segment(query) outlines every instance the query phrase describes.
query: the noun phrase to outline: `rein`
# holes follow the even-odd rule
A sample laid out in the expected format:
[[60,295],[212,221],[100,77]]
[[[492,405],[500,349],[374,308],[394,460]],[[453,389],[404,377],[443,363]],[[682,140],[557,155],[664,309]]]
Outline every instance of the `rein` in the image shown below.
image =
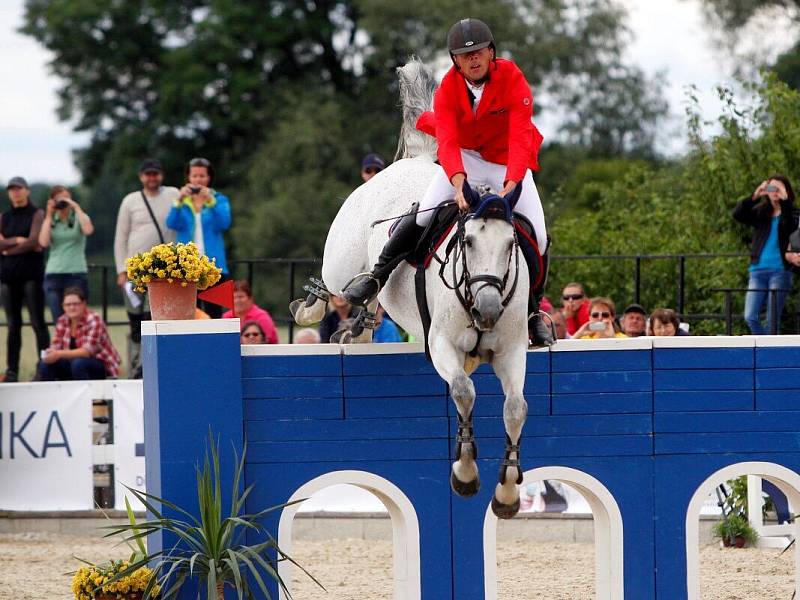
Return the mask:
[[[471,311],[474,305],[476,295],[486,287],[494,287],[502,297],[508,283],[511,269],[512,254],[515,261],[514,278],[505,297],[501,302],[502,309],[498,318],[500,318],[513,297],[517,287],[519,271],[519,243],[517,237],[516,229],[513,230],[514,240],[513,246],[509,251],[506,271],[502,278],[494,275],[470,275],[466,257],[465,227],[466,223],[472,216],[468,214],[458,217],[456,231],[449,241],[445,250],[444,261],[434,254],[434,258],[440,263],[439,276],[445,286],[454,291],[462,307],[465,311],[471,323],[471,327],[478,329]],[[448,264],[452,264],[452,285],[448,282],[445,271]],[[482,283],[473,294],[471,287],[474,283]],[[459,262],[461,266],[461,275],[457,275]],[[479,335],[478,341],[482,332],[478,330]],[[478,344],[471,353],[475,352]]]

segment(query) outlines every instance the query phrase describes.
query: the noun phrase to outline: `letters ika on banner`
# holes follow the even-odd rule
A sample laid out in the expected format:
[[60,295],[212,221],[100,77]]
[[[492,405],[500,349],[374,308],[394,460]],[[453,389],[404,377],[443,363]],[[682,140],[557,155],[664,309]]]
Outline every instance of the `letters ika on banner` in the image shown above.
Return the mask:
[[0,413],[0,509],[26,511],[83,510],[93,508],[93,490],[91,392],[90,385],[82,382],[66,382],[58,385],[57,391],[52,386],[22,385],[4,386]]

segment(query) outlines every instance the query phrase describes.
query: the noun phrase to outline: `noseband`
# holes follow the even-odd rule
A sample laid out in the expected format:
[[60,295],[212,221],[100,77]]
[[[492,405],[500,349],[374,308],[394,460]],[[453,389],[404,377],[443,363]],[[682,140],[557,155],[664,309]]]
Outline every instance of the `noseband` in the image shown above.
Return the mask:
[[[449,241],[446,248],[444,261],[437,259],[440,264],[439,276],[446,287],[453,290],[471,322],[473,328],[478,329],[471,311],[474,305],[477,294],[486,287],[491,287],[497,290],[502,298],[509,281],[512,255],[515,263],[514,277],[506,295],[501,302],[501,309],[498,321],[513,297],[517,286],[519,271],[519,246],[516,231],[513,227],[513,246],[509,249],[506,270],[502,278],[495,275],[488,274],[471,276],[466,258],[466,239],[465,226],[467,221],[473,218],[473,214],[459,216],[456,226],[456,232]],[[445,269],[448,263],[452,263],[452,286],[448,281],[445,273]],[[481,284],[476,291],[472,293],[472,286],[477,283]],[[461,275],[457,274],[459,262],[461,266]]]

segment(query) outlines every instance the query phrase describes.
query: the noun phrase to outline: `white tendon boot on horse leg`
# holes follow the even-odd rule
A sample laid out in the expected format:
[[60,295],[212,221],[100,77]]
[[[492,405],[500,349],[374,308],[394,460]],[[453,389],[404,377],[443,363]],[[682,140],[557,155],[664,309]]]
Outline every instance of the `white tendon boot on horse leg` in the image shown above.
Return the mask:
[[504,408],[504,421],[506,432],[506,440],[505,457],[501,464],[499,479],[492,500],[492,509],[497,518],[510,519],[518,513],[520,506],[519,485],[522,481],[523,475],[519,454],[521,434],[527,415],[527,404],[522,392],[524,381],[526,356],[510,353],[506,355],[496,355],[493,364],[495,372],[501,381],[505,395]]

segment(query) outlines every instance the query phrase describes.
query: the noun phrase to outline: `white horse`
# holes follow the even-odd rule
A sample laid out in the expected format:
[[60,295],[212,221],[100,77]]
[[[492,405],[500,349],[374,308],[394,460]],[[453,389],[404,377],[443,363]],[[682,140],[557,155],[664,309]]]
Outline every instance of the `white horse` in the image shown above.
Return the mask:
[[[514,227],[502,218],[463,219],[450,235],[464,235],[448,257],[444,254],[449,238],[437,250],[438,261],[449,261],[442,280],[436,268],[429,269],[425,283],[431,322],[429,338],[430,357],[436,370],[447,383],[458,412],[459,429],[456,441],[456,461],[452,464],[451,485],[455,492],[466,497],[476,494],[480,486],[472,424],[475,389],[469,376],[479,363],[490,363],[501,382],[505,396],[504,420],[507,436],[506,453],[491,505],[497,517],[512,518],[519,510],[518,483],[522,481],[522,470],[519,464],[519,443],[528,408],[523,395],[528,342],[527,315],[528,270],[520,256]],[[345,201],[330,228],[325,246],[322,271],[324,285],[337,295],[356,274],[370,270],[386,242],[393,220],[388,218],[406,213],[423,195],[438,166],[434,163],[435,139],[413,129],[421,110],[430,109],[435,83],[429,71],[419,62],[413,60],[399,70],[404,121],[398,153],[411,157],[398,160],[356,189]],[[415,296],[414,268],[405,261],[395,269],[377,298],[394,320],[419,340],[425,335]],[[320,321],[325,315],[326,303],[312,297],[293,303],[292,312],[298,324],[307,325]],[[471,302],[464,307],[451,287],[464,277],[461,292]],[[368,329],[352,341],[369,341],[372,332]]]

